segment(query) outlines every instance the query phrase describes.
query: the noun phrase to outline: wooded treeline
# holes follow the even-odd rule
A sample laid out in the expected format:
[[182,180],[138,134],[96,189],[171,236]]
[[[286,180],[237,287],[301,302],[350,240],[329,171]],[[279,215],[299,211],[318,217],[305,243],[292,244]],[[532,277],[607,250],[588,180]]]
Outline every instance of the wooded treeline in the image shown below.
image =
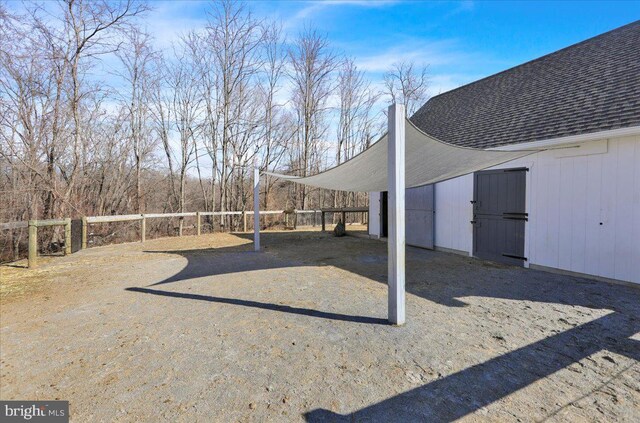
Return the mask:
[[[91,215],[161,212],[246,210],[252,206],[250,182],[252,166],[305,176],[347,160],[370,145],[385,129],[384,107],[393,100],[407,103],[411,112],[426,100],[426,70],[411,63],[390,63],[382,84],[374,85],[356,65],[354,58],[345,57],[332,47],[325,35],[308,26],[293,38],[286,39],[279,23],[254,17],[249,5],[232,1],[212,2],[207,7],[207,24],[182,35],[169,51],[156,50],[152,36],[144,31],[144,20],[152,11],[153,4],[130,0],[62,0],[55,3],[27,3],[17,9],[0,2],[0,222]],[[367,196],[330,192],[278,182],[268,177],[263,182],[262,208],[297,208],[365,204]]]

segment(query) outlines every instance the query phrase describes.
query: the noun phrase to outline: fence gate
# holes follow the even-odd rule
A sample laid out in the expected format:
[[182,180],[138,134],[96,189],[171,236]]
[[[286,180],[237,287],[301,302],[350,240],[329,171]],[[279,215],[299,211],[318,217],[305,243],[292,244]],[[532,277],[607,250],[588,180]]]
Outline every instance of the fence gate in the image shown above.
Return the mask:
[[526,168],[516,168],[476,172],[474,176],[473,223],[473,252],[474,256],[484,259],[510,264],[522,266],[527,259],[524,255],[525,237],[525,222],[529,219],[525,209],[526,201]]
[[74,253],[78,251],[82,248],[82,219],[75,219],[71,221],[71,253]]

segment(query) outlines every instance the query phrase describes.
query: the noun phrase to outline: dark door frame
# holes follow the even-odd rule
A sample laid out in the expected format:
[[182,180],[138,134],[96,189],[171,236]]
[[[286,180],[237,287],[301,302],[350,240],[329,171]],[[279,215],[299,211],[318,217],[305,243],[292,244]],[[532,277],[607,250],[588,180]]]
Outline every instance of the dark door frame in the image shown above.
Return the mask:
[[380,197],[380,236],[384,238],[388,237],[388,191],[382,191]]

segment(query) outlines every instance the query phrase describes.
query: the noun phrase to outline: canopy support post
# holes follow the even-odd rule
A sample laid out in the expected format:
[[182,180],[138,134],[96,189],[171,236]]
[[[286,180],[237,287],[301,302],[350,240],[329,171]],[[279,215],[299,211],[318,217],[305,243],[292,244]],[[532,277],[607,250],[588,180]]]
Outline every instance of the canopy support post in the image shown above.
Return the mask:
[[391,324],[400,325],[405,324],[405,177],[405,106],[400,104],[392,104],[388,109],[388,222],[389,226],[388,241],[388,319]]
[[254,187],[254,191],[253,195],[254,199],[254,250],[259,253],[260,249],[260,218],[259,201],[260,179],[260,174],[259,169],[256,165],[254,168],[254,178],[253,183]]

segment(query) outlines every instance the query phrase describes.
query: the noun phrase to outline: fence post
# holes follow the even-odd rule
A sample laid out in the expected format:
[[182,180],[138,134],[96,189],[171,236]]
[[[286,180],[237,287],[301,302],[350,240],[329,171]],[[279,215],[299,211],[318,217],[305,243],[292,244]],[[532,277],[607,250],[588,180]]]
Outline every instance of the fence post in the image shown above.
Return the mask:
[[179,217],[179,232],[178,236],[181,237],[183,236],[183,225],[184,219],[181,215],[181,217]]
[[71,219],[66,217],[65,222],[65,255],[70,255],[72,251],[71,238]]
[[322,232],[326,231],[325,230],[325,212],[323,211],[321,211],[321,220]]
[[37,220],[29,220],[28,225],[28,232],[29,236],[28,245],[28,267],[33,268],[37,267]]
[[253,180],[254,190],[253,194],[254,218],[254,251],[259,252],[261,251],[260,246],[260,201],[259,197],[260,189],[260,172],[257,166],[254,169],[254,176]]
[[197,235],[200,236],[201,234],[201,217],[200,212],[196,212],[196,227]]
[[142,214],[141,221],[141,242],[144,243],[146,239],[146,218],[144,214]]
[[87,223],[87,219],[86,217],[82,217],[82,249],[86,249],[87,247],[87,228],[88,230]]

